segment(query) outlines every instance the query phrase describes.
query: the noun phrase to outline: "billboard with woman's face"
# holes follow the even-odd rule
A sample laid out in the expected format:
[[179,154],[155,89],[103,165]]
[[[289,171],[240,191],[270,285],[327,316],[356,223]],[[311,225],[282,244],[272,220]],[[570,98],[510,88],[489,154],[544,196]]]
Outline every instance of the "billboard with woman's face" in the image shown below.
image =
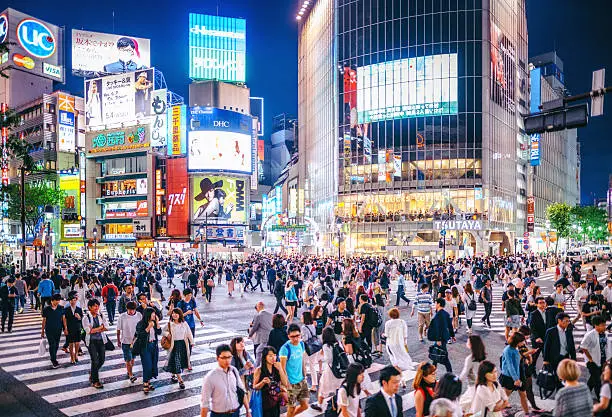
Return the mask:
[[192,202],[192,223],[197,224],[211,223],[224,224],[245,224],[247,219],[247,203],[245,195],[247,191],[245,179],[225,177],[199,175],[191,178]]

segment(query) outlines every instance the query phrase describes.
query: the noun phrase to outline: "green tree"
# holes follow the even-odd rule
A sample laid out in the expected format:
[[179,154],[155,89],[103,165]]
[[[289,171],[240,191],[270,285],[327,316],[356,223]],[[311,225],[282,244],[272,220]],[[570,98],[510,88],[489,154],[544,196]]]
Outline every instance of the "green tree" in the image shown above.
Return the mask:
[[546,208],[546,216],[549,221],[551,226],[557,233],[557,237],[555,247],[555,254],[558,249],[559,238],[562,237],[567,239],[570,235],[571,231],[571,213],[572,209],[567,203],[553,203]]
[[607,239],[608,235],[607,224],[607,215],[606,211],[594,206],[577,206],[572,209],[571,216],[572,225],[571,230],[571,236],[577,240],[597,242]]
[[[45,206],[63,206],[65,195],[65,191],[50,186],[45,183],[26,183],[25,188],[25,216],[26,228],[28,232],[34,234],[35,226],[44,220],[45,210]],[[12,184],[3,188],[7,199],[7,215],[9,219],[17,221],[21,220],[20,186],[16,184]]]

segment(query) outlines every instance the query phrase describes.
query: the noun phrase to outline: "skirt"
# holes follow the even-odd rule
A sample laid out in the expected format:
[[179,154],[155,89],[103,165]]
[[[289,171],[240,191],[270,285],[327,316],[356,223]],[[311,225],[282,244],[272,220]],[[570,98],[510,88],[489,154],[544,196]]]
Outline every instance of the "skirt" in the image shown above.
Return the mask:
[[68,334],[66,337],[66,342],[69,343],[74,343],[81,342],[81,333],[80,328],[77,332],[69,330]]
[[172,374],[181,374],[183,370],[188,368],[188,354],[186,345],[184,340],[175,340],[173,349],[170,354],[167,366],[165,366],[164,370]]

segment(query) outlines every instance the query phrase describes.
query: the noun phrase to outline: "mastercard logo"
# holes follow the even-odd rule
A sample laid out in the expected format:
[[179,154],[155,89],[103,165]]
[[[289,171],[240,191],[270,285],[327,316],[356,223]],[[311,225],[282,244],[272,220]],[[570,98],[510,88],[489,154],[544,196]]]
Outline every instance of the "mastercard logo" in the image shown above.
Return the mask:
[[32,58],[18,54],[14,54],[13,56],[13,60],[16,65],[19,66],[23,67],[30,70],[34,68],[35,64],[34,60]]

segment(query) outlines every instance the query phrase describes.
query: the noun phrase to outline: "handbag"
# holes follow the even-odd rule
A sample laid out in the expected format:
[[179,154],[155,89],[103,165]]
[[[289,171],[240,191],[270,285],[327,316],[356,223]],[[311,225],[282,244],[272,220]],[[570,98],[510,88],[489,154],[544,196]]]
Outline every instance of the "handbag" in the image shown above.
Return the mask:
[[111,351],[115,350],[115,346],[111,340],[109,338],[105,344],[105,350],[107,351]]
[[[246,394],[245,390],[240,387],[237,382],[236,387],[236,392],[239,405],[238,409],[240,409],[244,404],[244,399]],[[240,377],[237,371],[233,367],[233,372],[237,381],[238,381]]]
[[305,350],[308,356],[310,356],[318,352],[322,349],[323,346],[322,341],[317,338],[315,334],[313,334],[308,326],[305,326],[310,334],[311,334],[311,337],[304,342]]
[[253,390],[251,394],[250,402],[249,404],[251,412],[252,417],[263,417],[263,405],[262,394],[261,390]]
[[537,382],[540,392],[540,397],[543,399],[547,399],[551,397],[555,392],[557,388],[557,376],[555,373],[553,368],[548,365],[542,368],[538,373],[537,378]]
[[168,350],[171,348],[172,342],[172,336],[170,327],[170,323],[168,323],[168,335],[166,336],[167,335],[162,336],[161,341],[161,346],[164,350]]
[[438,344],[434,344],[429,347],[429,352],[428,356],[430,360],[437,363],[441,363],[446,361],[448,357],[448,352],[440,346],[436,345]]

